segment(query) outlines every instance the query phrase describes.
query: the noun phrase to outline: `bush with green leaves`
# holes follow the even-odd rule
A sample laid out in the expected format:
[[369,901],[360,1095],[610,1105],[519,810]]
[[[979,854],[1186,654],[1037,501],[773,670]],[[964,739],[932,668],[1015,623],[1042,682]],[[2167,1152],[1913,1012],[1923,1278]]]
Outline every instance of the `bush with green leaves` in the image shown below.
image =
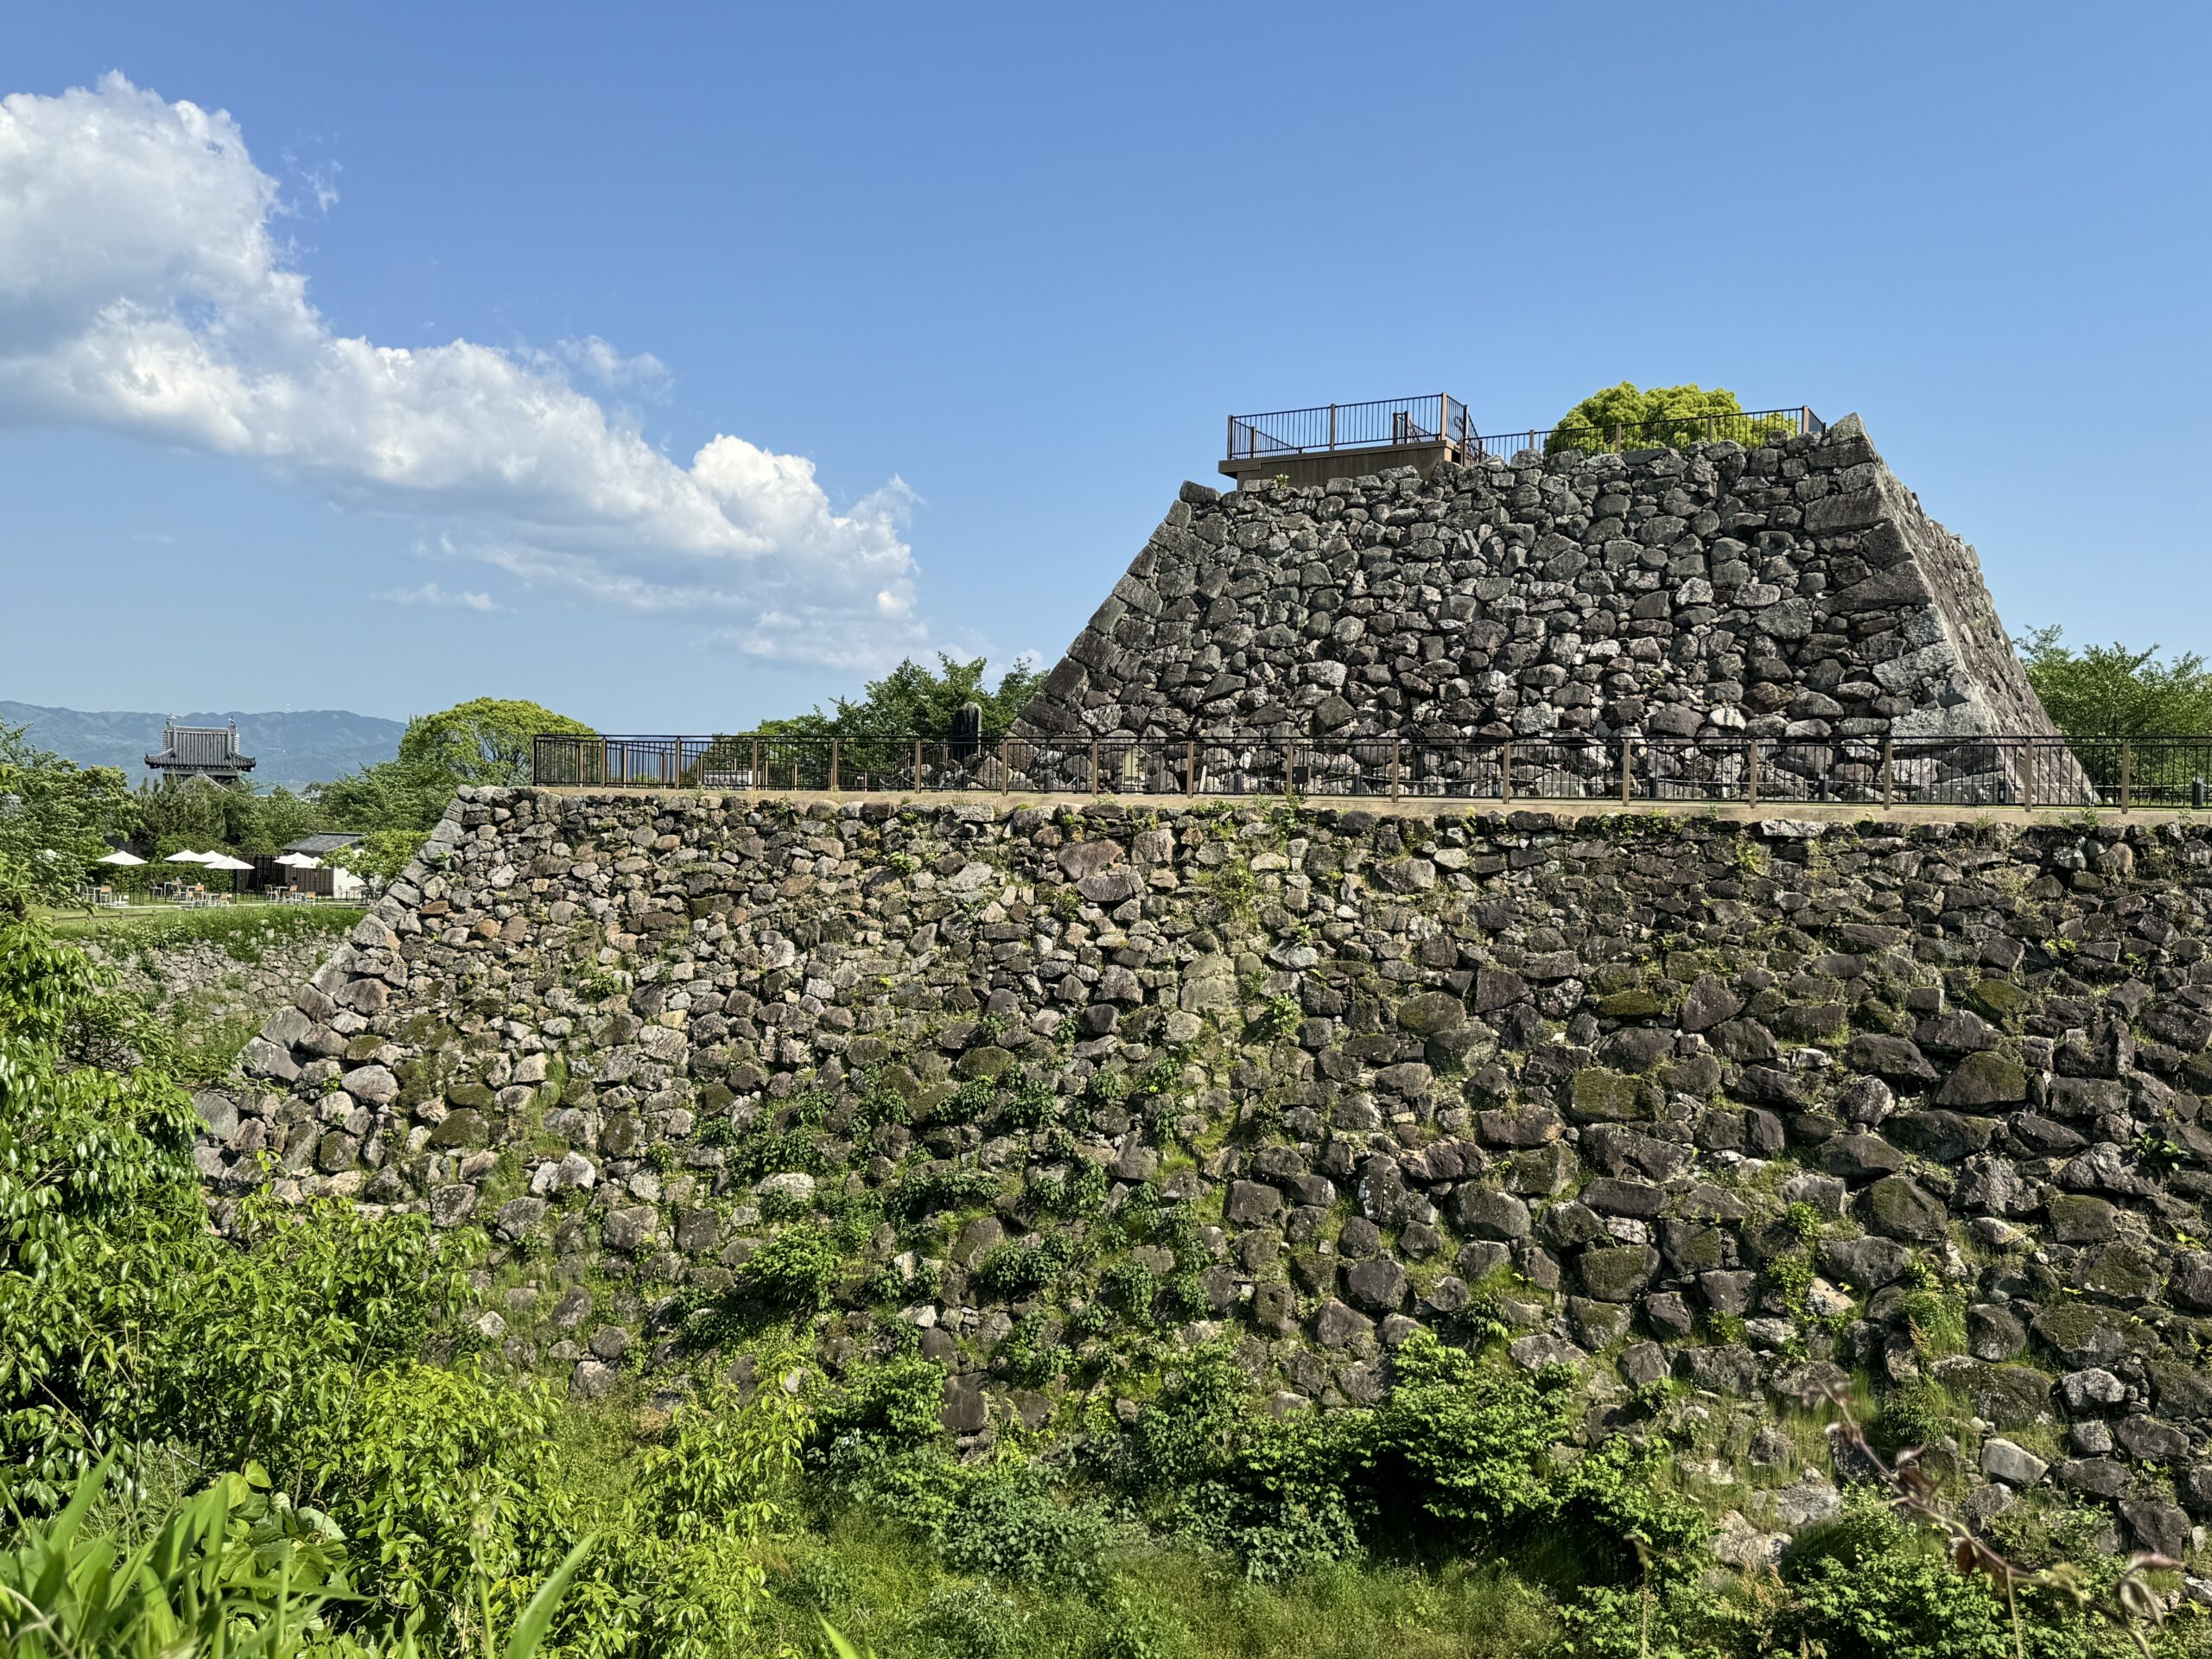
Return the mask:
[[102,976],[79,950],[57,942],[28,912],[29,885],[19,868],[0,860],[0,1498],[33,1510],[55,1507],[83,1473],[131,1434],[144,1413],[156,1350],[189,1304],[189,1290],[211,1264],[190,1147],[197,1119],[187,1094],[171,1079],[168,1038],[124,999],[101,996]]
[[1249,1384],[1230,1355],[1217,1347],[1198,1351],[1126,1434],[1117,1457],[1116,1478],[1184,1529],[1238,1554],[1255,1580],[1278,1580],[1360,1548],[1420,1548],[1422,1538],[1450,1540],[1457,1548],[1495,1547],[1541,1529],[1565,1542],[1591,1580],[1621,1583],[1637,1577],[1646,1559],[1694,1563],[1707,1537],[1702,1513],[1652,1481],[1655,1452],[1616,1437],[1586,1456],[1562,1464],[1553,1452],[1571,1436],[1580,1393],[1564,1367],[1530,1376],[1421,1334],[1401,1347],[1392,1359],[1392,1387],[1381,1406],[1273,1421],[1252,1409]]
[[[832,712],[817,707],[804,715],[760,722],[760,732],[798,736],[836,736],[861,742],[862,747],[848,750],[857,767],[872,760],[864,740],[880,737],[921,737],[937,741],[952,737],[956,713],[965,702],[976,702],[982,712],[982,734],[987,738],[1002,735],[1026,706],[1043,677],[1032,661],[1020,658],[1002,671],[995,686],[986,687],[989,666],[986,658],[962,659],[940,652],[936,671],[906,658],[881,679],[867,683],[861,699],[832,698]],[[903,756],[888,751],[873,763],[886,770],[897,771]]]
[[1016,1458],[973,1473],[955,1498],[939,1531],[940,1554],[955,1572],[989,1573],[1014,1581],[1063,1584],[1077,1587],[1096,1582],[1102,1554],[1112,1539],[1112,1529],[1103,1512],[1090,1501],[1064,1499],[1038,1468]]
[[847,1436],[899,1445],[918,1444],[933,1438],[939,1429],[944,1374],[938,1364],[912,1353],[881,1363],[855,1366],[817,1405],[810,1433],[817,1448],[825,1448]]
[[806,1224],[785,1227],[764,1242],[736,1271],[731,1292],[736,1298],[770,1308],[809,1315],[825,1306],[844,1258],[834,1237],[827,1231]]
[[1908,1523],[1887,1506],[1862,1495],[1837,1518],[1800,1539],[1783,1557],[1780,1572],[1791,1597],[1772,1634],[1779,1645],[1818,1641],[1831,1659],[2011,1659],[2023,1649],[2036,1659],[2092,1659],[2092,1655],[2118,1656],[2139,1650],[2120,1628],[2091,1611],[2088,1599],[2055,1586],[2032,1586],[2018,1592],[2018,1625],[2003,1590],[1986,1576],[1959,1571],[1931,1535]]
[[1068,1232],[1056,1230],[1042,1235],[1033,1244],[1010,1241],[994,1248],[976,1266],[976,1281],[991,1295],[1014,1300],[1033,1294],[1059,1281],[1082,1254],[1080,1243]]
[[1724,389],[1706,390],[1694,385],[1640,388],[1625,380],[1581,399],[1562,417],[1546,439],[1546,453],[1578,450],[1597,453],[1643,448],[1683,447],[1724,440],[1754,446],[1770,436],[1795,430],[1786,416],[1756,419],[1745,416],[1736,395]]

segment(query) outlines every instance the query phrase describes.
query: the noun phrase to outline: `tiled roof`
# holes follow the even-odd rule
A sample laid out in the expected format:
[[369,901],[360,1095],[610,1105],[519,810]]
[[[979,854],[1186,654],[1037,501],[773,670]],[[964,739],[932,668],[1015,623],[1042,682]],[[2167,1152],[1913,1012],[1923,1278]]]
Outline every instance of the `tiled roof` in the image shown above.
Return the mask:
[[357,842],[361,839],[360,834],[350,832],[318,832],[301,837],[285,845],[280,851],[315,855],[326,855]]
[[163,751],[145,756],[145,765],[156,769],[234,772],[251,769],[256,764],[252,758],[239,753],[236,728],[194,728],[170,724],[165,728]]

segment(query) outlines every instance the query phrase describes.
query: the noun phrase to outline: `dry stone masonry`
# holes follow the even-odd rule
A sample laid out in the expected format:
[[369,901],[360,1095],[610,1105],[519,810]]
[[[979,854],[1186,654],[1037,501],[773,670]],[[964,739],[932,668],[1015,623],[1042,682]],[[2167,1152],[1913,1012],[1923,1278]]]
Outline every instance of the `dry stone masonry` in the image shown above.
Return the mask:
[[209,1020],[227,1020],[286,1006],[328,955],[338,928],[325,933],[294,930],[258,943],[244,957],[222,944],[187,938],[145,948],[93,938],[82,942],[85,953],[110,969],[117,989],[140,999],[160,1014],[174,1014],[187,1010]]
[[1329,480],[1324,486],[1218,492],[1191,483],[1025,711],[1017,732],[1040,740],[1270,734],[1306,738],[1615,736],[1869,740],[2055,733],[2009,646],[1971,549],[1929,518],[1884,464],[1854,415],[1815,437],[1597,455],[1570,452]]
[[[417,1211],[489,1236],[483,1338],[517,1368],[557,1367],[587,1396],[634,1363],[668,1386],[728,1363],[720,1340],[790,1282],[792,1239],[832,1241],[812,1337],[835,1369],[916,1347],[945,1368],[945,1427],[976,1448],[1011,1421],[1060,1426],[1193,1342],[1226,1339],[1282,1411],[1374,1400],[1395,1346],[1424,1327],[1459,1341],[1502,1332],[1515,1363],[1573,1363],[1592,1378],[1592,1436],[1665,1411],[1689,1481],[1732,1482],[1731,1544],[1755,1554],[1836,1503],[1825,1465],[1776,1427],[1778,1403],[1815,1380],[1865,1373],[1885,1399],[1957,1403],[1946,1457],[1980,1522],[2037,1486],[2094,1497],[2134,1539],[2174,1554],[2212,1503],[2212,836],[2201,829],[1696,821],[1496,813],[852,804],[464,791],[415,865],[251,1047],[233,1120],[202,1149],[220,1201],[260,1183]],[[1824,634],[1834,698],[1912,624],[1835,596],[1893,578],[1854,567],[1899,504],[1847,434],[1751,488],[1709,456],[1681,460],[1680,512],[1641,550],[1695,537],[1711,584],[1794,589],[1808,632],[1751,632],[1777,654]],[[1484,692],[1511,712],[1611,718],[1639,691],[1522,672],[1618,635],[1580,623],[1586,571],[1658,577],[1664,566],[1469,528],[1499,559],[1586,560],[1544,597],[1556,622],[1529,634],[1471,582],[1462,631],[1536,654]],[[1312,593],[1373,601],[1341,620],[1450,611],[1328,542],[1315,518]],[[1897,719],[1821,713],[1719,652],[1688,709],[1770,706],[1746,719]],[[1815,509],[1762,557],[1782,492],[1845,477],[1888,506]],[[1581,472],[1544,469],[1502,499],[1580,494]],[[1629,529],[1642,483],[1592,497],[1586,512]],[[1449,678],[1406,677],[1408,710],[1438,710]],[[1392,531],[1445,534],[1417,488]],[[1667,475],[1649,460],[1586,465],[1592,480]],[[1330,681],[1291,676],[1251,690],[1294,703]],[[1324,639],[1354,659],[1376,634],[1331,624]]]

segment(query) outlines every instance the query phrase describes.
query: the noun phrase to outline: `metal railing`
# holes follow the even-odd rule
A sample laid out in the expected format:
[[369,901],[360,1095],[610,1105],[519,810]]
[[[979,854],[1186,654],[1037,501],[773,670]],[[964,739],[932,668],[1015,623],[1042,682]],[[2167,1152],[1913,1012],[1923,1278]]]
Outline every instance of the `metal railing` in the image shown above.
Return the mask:
[[1459,799],[1508,804],[1545,801],[1765,805],[1810,804],[2042,810],[2205,806],[2212,769],[2212,736],[2063,739],[2044,736],[1792,739],[1543,736],[1491,739],[1388,736],[1335,740],[1261,735],[1167,739],[1001,737],[964,741],[916,737],[800,737],[748,734],[715,736],[540,736],[534,742],[532,782],[548,787],[688,789],[719,792],[935,792]]
[[1751,448],[1777,437],[1815,436],[1826,433],[1827,424],[1807,406],[1793,408],[1671,417],[1641,423],[1617,423],[1604,427],[1562,423],[1548,429],[1481,435],[1474,446],[1478,454],[1507,459],[1528,450],[1548,454],[1573,449],[1593,453],[1616,453],[1641,448],[1684,448],[1727,441]]
[[1283,459],[1350,450],[1443,442],[1463,448],[1476,435],[1466,406],[1444,392],[1408,398],[1378,400],[1229,417],[1227,455],[1230,460]]
[[1819,435],[1827,426],[1808,407],[1672,417],[1645,423],[1596,426],[1562,423],[1550,427],[1498,434],[1478,433],[1465,406],[1446,393],[1228,417],[1229,461],[1293,460],[1310,455],[1443,442],[1466,458],[1480,454],[1506,460],[1524,452],[1553,453],[1567,449],[1608,453],[1643,448],[1681,448],[1728,440],[1751,448],[1778,436]]

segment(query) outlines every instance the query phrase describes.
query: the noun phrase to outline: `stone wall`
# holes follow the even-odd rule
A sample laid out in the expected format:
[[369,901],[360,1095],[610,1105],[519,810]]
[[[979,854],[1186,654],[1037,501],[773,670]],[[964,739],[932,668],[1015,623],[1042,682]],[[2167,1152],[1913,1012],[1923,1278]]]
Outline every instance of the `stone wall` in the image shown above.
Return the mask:
[[1929,518],[1883,463],[1854,415],[1821,437],[1595,455],[1577,452],[1363,477],[1226,494],[1192,483],[1027,707],[1017,731],[1042,738],[1273,734],[1318,738],[1572,734],[1831,739],[2052,733],[1993,609],[1974,550]]
[[116,988],[165,1014],[187,1002],[205,1018],[220,1020],[249,1014],[263,1014],[291,1003],[302,984],[330,955],[334,934],[290,933],[255,945],[249,956],[240,956],[219,944],[189,939],[139,948],[93,938],[79,941],[87,955],[111,970]]
[[945,1425],[974,1448],[1012,1419],[1050,1426],[1192,1341],[1224,1338],[1284,1410],[1375,1399],[1392,1348],[1421,1327],[1464,1341],[1503,1326],[1517,1363],[1572,1361],[1592,1376],[1591,1433],[1636,1421],[1672,1378],[1681,1433],[1709,1433],[1750,1548],[1834,1506],[1827,1473],[1774,1427],[1776,1403],[1816,1380],[1863,1373],[1884,1395],[1938,1386],[1959,1412],[1947,1457],[1979,1522],[2039,1485],[2111,1501],[2138,1538],[2171,1553],[2212,1502],[2211,1228],[2212,834],[2192,828],[1764,823],[1513,814],[790,805],[747,798],[563,797],[467,791],[407,874],[251,1047],[236,1123],[202,1151],[221,1194],[273,1176],[286,1193],[337,1193],[487,1230],[486,1338],[518,1367],[558,1365],[579,1395],[604,1392],[626,1355],[664,1380],[718,1364],[687,1313],[743,1314],[766,1242],[825,1227],[844,1254],[813,1335],[833,1367],[894,1351],[898,1330],[946,1368]]

